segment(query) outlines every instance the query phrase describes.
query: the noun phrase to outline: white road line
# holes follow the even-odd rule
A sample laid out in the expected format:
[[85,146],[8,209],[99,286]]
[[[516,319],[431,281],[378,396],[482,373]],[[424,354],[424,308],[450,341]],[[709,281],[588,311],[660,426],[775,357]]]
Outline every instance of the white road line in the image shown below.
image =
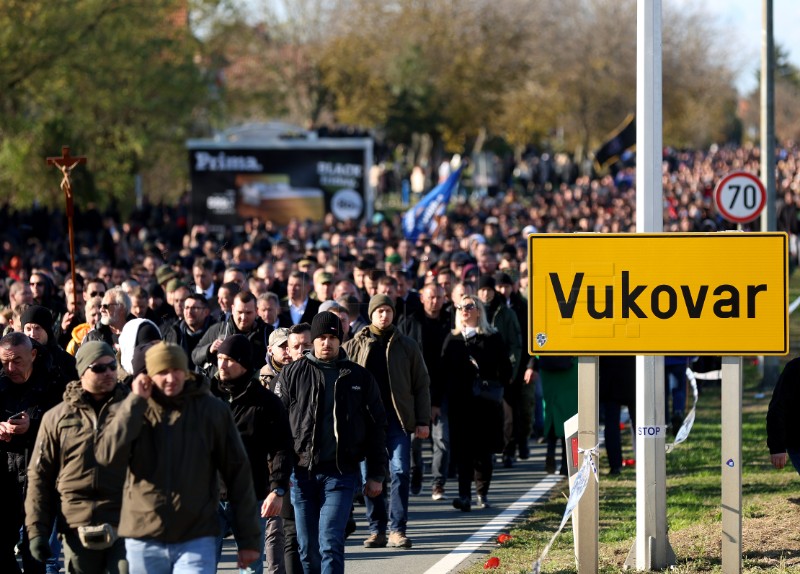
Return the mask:
[[789,314],[791,315],[800,305],[800,297],[798,297],[790,304],[789,309]]
[[462,562],[488,542],[496,537],[498,533],[532,505],[545,497],[553,487],[562,482],[564,477],[557,475],[548,475],[547,477],[535,485],[525,494],[501,513],[485,525],[468,539],[426,571],[425,574],[445,574],[450,572]]

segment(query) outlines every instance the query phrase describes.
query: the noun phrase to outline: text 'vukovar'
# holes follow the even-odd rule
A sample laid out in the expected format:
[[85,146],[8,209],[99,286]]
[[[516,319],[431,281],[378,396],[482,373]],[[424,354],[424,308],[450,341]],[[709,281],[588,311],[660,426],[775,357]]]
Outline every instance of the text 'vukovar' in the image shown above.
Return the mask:
[[[680,309],[685,310],[689,318],[698,319],[702,317],[705,310],[720,318],[741,318],[742,296],[745,296],[746,318],[756,318],[756,301],[758,293],[767,291],[767,284],[746,285],[744,294],[740,293],[740,289],[731,284],[701,285],[693,290],[689,285],[674,286],[663,284],[652,286],[645,284],[631,285],[630,272],[622,270],[619,300],[620,318],[630,318],[631,314],[642,319],[649,318],[647,311],[657,319],[668,319],[676,315]],[[595,319],[615,319],[615,285],[583,285],[585,273],[579,272],[574,274],[567,299],[561,279],[558,273],[549,273],[550,282],[559,307],[561,318],[572,319],[583,287],[585,291],[586,310],[589,316]],[[604,294],[601,310],[597,294],[598,289],[602,289]]]

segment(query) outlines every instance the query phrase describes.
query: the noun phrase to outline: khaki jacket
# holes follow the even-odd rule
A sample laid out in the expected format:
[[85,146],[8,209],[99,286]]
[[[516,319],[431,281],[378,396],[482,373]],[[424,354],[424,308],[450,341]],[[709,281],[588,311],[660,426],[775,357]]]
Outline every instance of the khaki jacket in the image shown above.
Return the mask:
[[[414,432],[415,426],[430,426],[431,414],[430,379],[420,348],[416,342],[395,329],[387,345],[387,360],[389,380],[394,409],[405,431]],[[377,341],[367,325],[342,346],[352,362],[365,366],[370,349]],[[383,405],[388,410],[391,405]]]
[[52,529],[53,519],[59,515],[61,530],[64,525],[72,529],[82,526],[108,523],[116,527],[119,521],[126,467],[124,461],[107,466],[97,465],[94,452],[96,438],[116,415],[129,390],[118,383],[109,401],[103,405],[97,415],[88,401],[79,381],[73,381],[67,386],[63,402],[45,413],[37,436],[32,459],[28,469],[28,489],[25,501],[26,527],[31,539],[37,536],[49,537]]
[[257,549],[259,545],[258,510],[249,461],[229,406],[210,394],[208,382],[189,374],[181,395],[169,398],[156,392],[146,400],[132,392],[122,403],[116,417],[108,425],[98,440],[96,452],[99,464],[115,465],[124,460],[128,468],[119,527],[120,536],[139,539],[152,539],[166,543],[178,543],[206,536],[216,536],[219,530],[217,511],[220,497],[218,472],[227,487],[228,499],[235,511],[233,529],[239,549]]

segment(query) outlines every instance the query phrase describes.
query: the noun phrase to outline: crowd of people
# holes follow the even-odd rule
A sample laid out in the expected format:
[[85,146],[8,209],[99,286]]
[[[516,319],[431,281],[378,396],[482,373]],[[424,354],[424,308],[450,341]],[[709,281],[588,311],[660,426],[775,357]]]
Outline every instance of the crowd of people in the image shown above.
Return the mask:
[[[530,457],[530,440],[540,437],[547,442],[546,471],[566,473],[566,461],[555,463],[564,420],[577,412],[577,365],[574,359],[543,361],[527,357],[527,235],[539,231],[628,232],[635,228],[635,179],[630,167],[598,179],[541,157],[516,165],[514,185],[473,202],[457,199],[432,232],[411,240],[402,237],[398,216],[377,215],[372,221],[293,221],[283,229],[261,220],[246,220],[241,229],[214,230],[188,221],[186,199],[171,207],[148,205],[125,217],[90,207],[77,213],[75,273],[68,258],[62,218],[54,211],[0,212],[4,235],[0,288],[4,334],[0,342],[0,451],[8,456],[8,469],[0,472],[6,496],[0,500],[5,519],[0,537],[2,571],[17,572],[16,546],[26,573],[55,569],[62,545],[73,572],[169,572],[182,567],[212,573],[220,559],[223,536],[234,533],[240,567],[257,572],[343,572],[345,537],[355,529],[354,501],[363,496],[368,531],[364,546],[408,548],[409,499],[425,489],[424,449],[430,444],[432,461],[426,494],[463,512],[489,507],[493,470],[497,463],[509,468]],[[719,149],[702,152],[668,152],[664,165],[665,231],[697,231],[723,228],[710,196],[715,182],[729,170],[754,168],[758,149]],[[785,148],[778,164],[782,223],[796,234],[799,199],[796,148]],[[614,415],[631,400],[613,391],[602,393]],[[619,472],[621,455],[608,453],[612,473]]]

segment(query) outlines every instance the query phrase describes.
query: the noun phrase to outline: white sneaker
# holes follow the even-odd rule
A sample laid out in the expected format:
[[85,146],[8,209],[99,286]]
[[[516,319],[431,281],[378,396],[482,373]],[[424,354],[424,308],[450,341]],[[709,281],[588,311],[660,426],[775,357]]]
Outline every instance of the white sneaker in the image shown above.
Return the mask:
[[432,496],[431,496],[434,501],[446,500],[447,498],[444,488],[440,486],[434,486],[432,490]]

